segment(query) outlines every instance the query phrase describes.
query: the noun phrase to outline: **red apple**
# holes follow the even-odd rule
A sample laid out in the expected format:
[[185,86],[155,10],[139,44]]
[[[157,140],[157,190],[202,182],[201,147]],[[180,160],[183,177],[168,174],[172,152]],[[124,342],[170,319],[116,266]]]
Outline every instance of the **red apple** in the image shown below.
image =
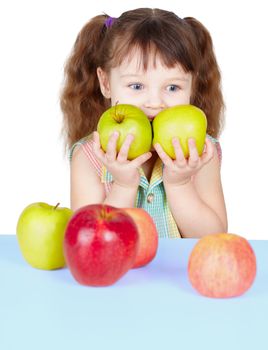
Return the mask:
[[138,252],[134,263],[133,268],[137,268],[143,266],[147,264],[153,260],[157,252],[158,244],[158,235],[156,227],[154,222],[152,218],[144,209],[140,208],[124,208],[125,212],[130,215],[135,222],[138,230],[139,238]]
[[111,206],[99,204],[85,206],[79,209],[74,213],[69,222],[66,229],[64,241],[64,251],[66,262],[73,276],[80,284],[92,286],[107,286],[113,284],[119,279],[132,267],[136,257],[138,246],[139,237],[136,225],[130,216],[122,210]]
[[190,255],[188,263],[188,273],[189,279],[193,287],[201,294],[208,297],[221,298],[225,298],[239,296],[248,290],[253,283],[256,273],[256,258],[253,250],[248,241],[244,238],[235,234],[220,233],[208,235],[200,239],[194,247]]

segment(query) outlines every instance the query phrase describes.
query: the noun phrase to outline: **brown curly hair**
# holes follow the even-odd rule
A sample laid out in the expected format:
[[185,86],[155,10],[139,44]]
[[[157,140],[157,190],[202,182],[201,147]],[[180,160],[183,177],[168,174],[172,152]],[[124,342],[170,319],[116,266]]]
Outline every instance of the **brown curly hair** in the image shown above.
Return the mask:
[[147,68],[149,56],[153,49],[154,54],[159,55],[163,63],[168,67],[173,67],[179,63],[186,72],[190,72],[194,78],[190,103],[200,108],[205,112],[208,122],[208,132],[211,136],[218,137],[223,125],[223,118],[224,104],[221,89],[221,80],[220,71],[215,56],[211,37],[207,29],[195,18],[189,17],[182,19],[172,12],[157,9],[142,8],[125,12],[110,26],[106,26],[105,22],[109,16],[105,14],[94,17],[84,26],[78,35],[71,54],[65,65],[65,79],[60,98],[60,103],[63,114],[63,131],[67,147],[71,147],[75,142],[94,131],[101,115],[110,105],[110,101],[102,95],[96,71],[98,66],[108,73],[111,68],[119,65],[129,54],[132,50],[137,48],[141,50],[144,69]]

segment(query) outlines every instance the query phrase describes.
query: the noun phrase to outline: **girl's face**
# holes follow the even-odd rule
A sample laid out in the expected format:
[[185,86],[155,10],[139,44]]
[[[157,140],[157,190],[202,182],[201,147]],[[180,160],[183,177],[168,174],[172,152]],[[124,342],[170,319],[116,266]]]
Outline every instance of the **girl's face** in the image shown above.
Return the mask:
[[107,98],[111,99],[111,105],[120,104],[131,104],[140,108],[148,117],[151,120],[161,111],[169,107],[182,104],[189,104],[191,95],[192,85],[192,75],[185,72],[179,64],[173,68],[168,68],[162,64],[160,58],[156,56],[155,65],[153,55],[149,60],[148,66],[146,71],[144,71],[140,60],[140,54],[137,52],[125,59],[120,66],[111,69],[110,73],[106,74],[101,68],[96,69],[98,76],[102,93]]

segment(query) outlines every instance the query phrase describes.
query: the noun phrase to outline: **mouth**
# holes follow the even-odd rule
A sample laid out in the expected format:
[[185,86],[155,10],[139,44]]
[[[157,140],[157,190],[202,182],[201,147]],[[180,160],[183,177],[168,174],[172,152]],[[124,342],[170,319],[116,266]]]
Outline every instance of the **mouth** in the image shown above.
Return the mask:
[[155,116],[148,116],[149,121],[152,123],[153,119],[154,121]]

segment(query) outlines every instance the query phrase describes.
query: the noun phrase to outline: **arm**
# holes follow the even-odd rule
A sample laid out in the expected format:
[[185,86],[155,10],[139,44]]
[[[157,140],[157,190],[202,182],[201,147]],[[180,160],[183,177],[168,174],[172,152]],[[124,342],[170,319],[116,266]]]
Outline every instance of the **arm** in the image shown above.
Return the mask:
[[164,164],[163,175],[163,181],[169,205],[174,218],[183,237],[200,237],[210,233],[223,232],[227,232],[227,218],[221,183],[220,176],[220,166],[216,148],[208,138],[206,141],[206,146],[203,154],[199,157],[194,140],[190,138],[189,143],[190,156],[189,159],[185,159],[178,139],[173,139],[173,143],[176,159],[172,160],[163,150],[159,144],[154,145],[157,151]]
[[214,157],[205,165],[198,172],[195,176],[193,181],[190,181],[184,184],[172,185],[166,185],[165,188],[169,205],[174,218],[183,237],[200,237],[211,233],[222,232],[227,232],[227,217],[223,193],[221,184],[219,159],[215,147],[214,148]]
[[70,170],[70,178],[71,200],[71,209],[75,211],[76,210],[81,207],[88,204],[101,203],[105,200],[105,190],[103,185],[100,181],[96,172],[83,151],[82,147],[76,147],[73,153],[72,158]]
[[110,192],[106,198],[104,184],[102,184],[98,175],[92,165],[83,151],[81,147],[78,147],[74,150],[71,165],[71,209],[75,210],[85,205],[92,204],[99,204],[101,203],[117,207],[134,207],[136,196],[138,188],[132,187],[123,187],[116,183],[113,184]]
[[90,161],[84,153],[81,147],[74,150],[71,166],[71,208],[75,210],[84,205],[89,204],[98,204],[102,203],[116,207],[134,207],[139,184],[140,176],[138,168],[151,157],[151,153],[147,152],[131,161],[127,160],[129,148],[133,139],[131,135],[127,137],[118,153],[116,151],[116,143],[119,135],[115,135],[111,136],[108,146],[107,153],[104,153],[101,147],[98,133],[96,131],[93,136],[94,143],[92,150],[95,156],[109,171],[112,175],[114,180],[111,191],[106,195],[104,186]]

